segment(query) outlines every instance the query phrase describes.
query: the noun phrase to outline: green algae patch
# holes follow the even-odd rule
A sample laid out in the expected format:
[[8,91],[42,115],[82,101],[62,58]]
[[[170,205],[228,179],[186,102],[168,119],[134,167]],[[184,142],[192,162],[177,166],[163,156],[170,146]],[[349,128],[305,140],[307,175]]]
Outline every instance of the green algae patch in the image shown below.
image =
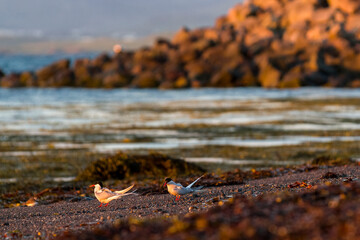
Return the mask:
[[130,155],[120,152],[113,155],[102,158],[91,163],[77,176],[77,180],[83,181],[87,181],[117,179],[122,179],[136,177],[140,178],[145,177],[157,177],[186,175],[199,174],[205,172],[203,169],[195,164],[185,162],[184,160],[170,157],[170,156],[154,153],[147,155]]

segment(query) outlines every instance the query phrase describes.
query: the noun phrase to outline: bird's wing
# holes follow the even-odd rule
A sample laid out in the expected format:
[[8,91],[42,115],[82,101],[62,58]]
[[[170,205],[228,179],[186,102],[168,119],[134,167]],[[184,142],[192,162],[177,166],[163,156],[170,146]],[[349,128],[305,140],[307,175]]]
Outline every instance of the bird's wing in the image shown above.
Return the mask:
[[191,188],[198,180],[204,176],[203,174],[202,176],[201,176],[193,182],[186,187],[187,188]]
[[182,195],[190,193],[194,191],[193,189],[189,188],[185,187],[187,188],[184,187],[183,188],[179,188],[177,192],[179,195]]
[[104,189],[101,191],[95,193],[97,194],[95,194],[98,199],[107,199],[118,195],[112,192],[108,189]]
[[114,193],[109,189],[104,187],[104,188],[101,189],[101,191],[102,191],[110,193]]
[[179,185],[173,185],[173,189],[177,191],[178,191],[184,188],[181,184]]
[[180,186],[176,184],[170,183],[172,184],[167,184],[168,192],[171,194],[176,195],[185,187]]
[[115,195],[107,199],[108,203],[109,202],[116,199],[120,198],[124,195]]
[[132,188],[134,187],[134,184],[129,187],[125,189],[117,191],[114,192],[117,194],[123,194],[127,192]]

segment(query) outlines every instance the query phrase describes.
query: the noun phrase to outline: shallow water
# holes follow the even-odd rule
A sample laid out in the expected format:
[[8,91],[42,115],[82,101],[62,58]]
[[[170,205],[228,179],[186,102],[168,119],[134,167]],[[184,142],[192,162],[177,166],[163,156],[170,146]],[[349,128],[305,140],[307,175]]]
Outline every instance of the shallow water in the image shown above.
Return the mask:
[[7,74],[19,72],[30,71],[35,71],[39,69],[49,65],[56,61],[63,59],[69,59],[73,63],[76,59],[83,58],[89,58],[91,59],[96,57],[100,53],[94,52],[83,52],[79,53],[71,54],[63,53],[59,53],[39,55],[23,54],[0,54],[0,68],[3,72]]
[[[4,163],[0,170],[0,174],[16,164],[22,164],[21,158],[43,156],[47,159],[60,154],[75,154],[80,168],[86,163],[87,153],[104,154],[123,150],[134,152],[160,151],[189,159],[201,158],[211,164],[214,157],[225,160],[216,164],[221,165],[237,163],[236,166],[260,165],[265,162],[279,165],[267,155],[262,156],[255,152],[273,148],[281,154],[280,148],[298,147],[297,151],[308,151],[309,146],[324,152],[328,149],[324,144],[352,145],[351,156],[357,158],[356,149],[360,142],[360,89],[333,89],[305,88],[293,90],[268,90],[256,88],[234,89],[198,89],[161,91],[155,90],[49,89],[0,89],[0,160]],[[305,159],[294,159],[288,154],[281,164],[304,162]],[[243,156],[240,152],[248,152],[252,154]],[[46,167],[48,163],[41,162]]]

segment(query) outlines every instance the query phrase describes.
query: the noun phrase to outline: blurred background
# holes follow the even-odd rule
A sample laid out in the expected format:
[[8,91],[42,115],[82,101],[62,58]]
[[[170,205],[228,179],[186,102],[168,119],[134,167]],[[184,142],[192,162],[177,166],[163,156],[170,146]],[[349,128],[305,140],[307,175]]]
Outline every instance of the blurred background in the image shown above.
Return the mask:
[[[72,181],[87,166],[99,158],[121,151],[133,154],[161,153],[200,165],[208,171],[292,166],[306,164],[316,158],[360,160],[360,6],[358,1],[329,1],[278,0],[266,1],[252,0],[240,5],[234,0],[219,1],[215,0],[149,1],[39,0],[0,0],[0,184],[7,187],[14,183],[53,181]],[[123,49],[114,55],[112,47],[119,43]],[[161,36],[169,39],[154,40]]]
[[125,1],[107,0],[103,1],[89,0],[72,1],[68,0],[59,1],[37,0],[32,1],[24,0],[0,0],[0,53],[12,53],[51,54],[57,52],[73,53],[86,52],[112,51],[112,45],[119,42],[126,48],[138,48],[139,46],[152,44],[155,36],[164,36],[169,37],[181,27],[186,26],[192,28],[213,25],[216,17],[226,14],[229,8],[241,1],[231,0],[218,1],[214,0],[179,0],[163,1],[159,0],[149,1],[143,0]]

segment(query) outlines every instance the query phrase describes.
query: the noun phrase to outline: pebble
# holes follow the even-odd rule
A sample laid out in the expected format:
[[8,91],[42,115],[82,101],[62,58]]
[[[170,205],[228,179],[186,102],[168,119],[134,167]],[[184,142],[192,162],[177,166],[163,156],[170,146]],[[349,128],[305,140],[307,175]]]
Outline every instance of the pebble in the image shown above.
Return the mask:
[[196,206],[193,206],[189,207],[189,212],[193,212],[193,211],[198,209],[198,207]]

